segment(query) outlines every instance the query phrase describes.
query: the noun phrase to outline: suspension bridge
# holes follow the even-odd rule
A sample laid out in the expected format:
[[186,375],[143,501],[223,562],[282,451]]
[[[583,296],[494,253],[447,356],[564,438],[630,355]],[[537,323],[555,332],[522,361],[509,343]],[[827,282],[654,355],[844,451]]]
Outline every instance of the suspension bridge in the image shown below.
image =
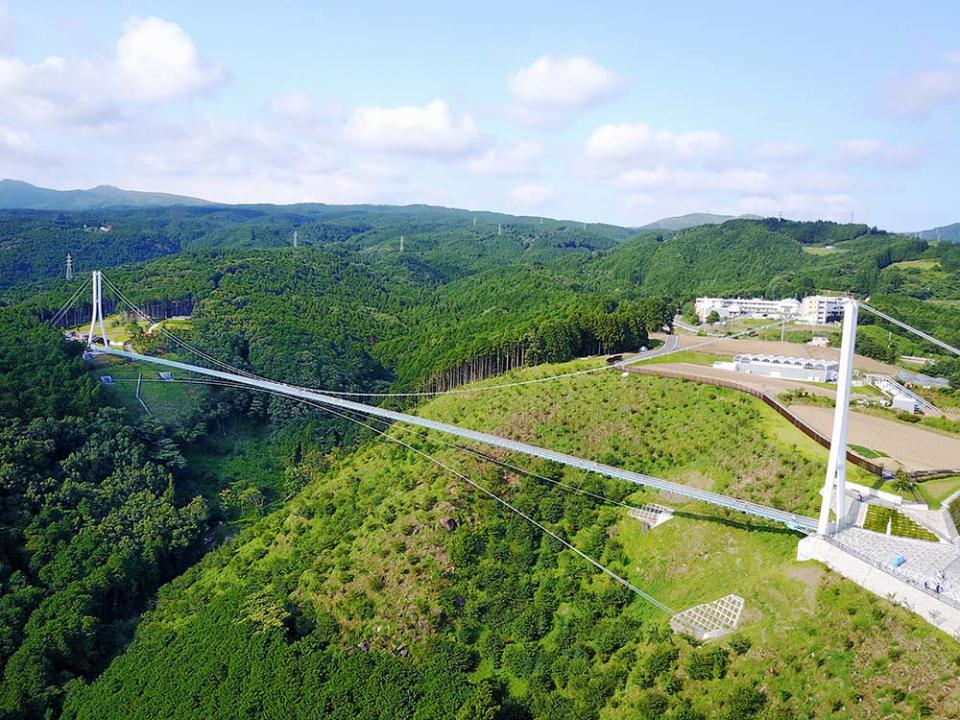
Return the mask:
[[[847,428],[858,312],[861,307],[903,327],[959,356],[959,350],[851,298],[845,298],[837,391],[832,438],[818,519],[753,502],[693,487],[492,434],[441,422],[351,399],[346,396],[391,397],[425,396],[463,392],[483,392],[607,370],[622,370],[630,363],[645,359],[645,355],[609,365],[541,378],[482,386],[477,388],[417,393],[354,393],[335,390],[322,391],[281,382],[243,371],[202,352],[160,328],[162,332],[219,369],[153,356],[111,346],[105,328],[102,305],[104,283],[137,314],[143,315],[99,270],[91,274],[93,307],[87,344],[89,356],[104,355],[138,361],[209,378],[218,383],[233,387],[242,387],[304,402],[356,422],[350,415],[372,417],[391,423],[400,423],[601,475],[766,520],[805,535],[829,540],[841,536],[848,522],[845,481],[846,469]],[[447,465],[430,458],[434,462],[486,493],[664,611],[677,616],[672,610],[585,554],[528,515]],[[678,347],[674,344],[650,353],[662,355],[677,351]],[[419,450],[392,437],[387,438],[423,455]]]

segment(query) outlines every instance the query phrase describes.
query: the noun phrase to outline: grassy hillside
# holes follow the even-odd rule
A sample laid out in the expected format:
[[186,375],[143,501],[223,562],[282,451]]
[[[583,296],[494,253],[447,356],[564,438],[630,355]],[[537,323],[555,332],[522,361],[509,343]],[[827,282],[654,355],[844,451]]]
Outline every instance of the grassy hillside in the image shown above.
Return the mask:
[[[564,483],[626,502],[666,501],[678,510],[676,518],[648,533],[622,509],[478,460],[441,442],[395,427],[389,432],[499,493],[676,610],[733,592],[746,598],[745,622],[737,635],[702,648],[665,630],[666,616],[458,479],[410,449],[373,437],[350,455],[305,453],[297,470],[310,480],[287,506],[263,519],[162,590],[155,608],[141,617],[134,641],[94,683],[71,683],[63,716],[70,718],[306,717],[417,718],[537,717],[548,718],[950,717],[958,712],[957,644],[907,613],[810,564],[795,563],[796,535],[751,519],[653,494],[633,486],[518,458],[507,458]],[[510,390],[440,398],[419,408],[423,415],[504,434],[791,509],[812,513],[826,453],[758,401],[731,391],[659,378],[602,373]],[[518,378],[583,366],[575,364],[524,371]]]

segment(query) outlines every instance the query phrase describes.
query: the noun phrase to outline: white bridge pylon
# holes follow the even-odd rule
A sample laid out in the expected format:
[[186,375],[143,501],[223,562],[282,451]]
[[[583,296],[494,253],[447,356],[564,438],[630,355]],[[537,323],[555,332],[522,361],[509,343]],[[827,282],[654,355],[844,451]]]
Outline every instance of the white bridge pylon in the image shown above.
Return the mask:
[[827,535],[831,532],[830,513],[832,505],[835,513],[834,531],[838,531],[842,529],[846,511],[845,493],[849,407],[852,385],[852,375],[858,317],[858,302],[850,297],[843,300],[844,311],[834,419],[827,469],[822,494],[822,502],[817,529],[819,535]]
[[110,346],[105,327],[102,305],[102,272],[95,269],[92,273],[92,312],[88,340],[88,347],[93,347],[95,334],[98,324],[101,333],[101,337],[104,347],[109,348]]

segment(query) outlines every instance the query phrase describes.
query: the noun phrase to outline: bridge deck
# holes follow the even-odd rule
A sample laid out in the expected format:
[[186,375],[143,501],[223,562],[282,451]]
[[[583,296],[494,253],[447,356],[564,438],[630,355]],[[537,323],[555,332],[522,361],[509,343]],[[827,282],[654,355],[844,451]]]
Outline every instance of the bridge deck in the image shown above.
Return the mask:
[[278,382],[248,377],[128,351],[93,347],[92,352],[147,362],[224,380],[328,406],[402,422],[452,435],[611,477],[773,521],[798,531],[807,533],[816,531],[816,519],[672,482],[651,476],[618,468],[589,460],[489,434],[349,400]]

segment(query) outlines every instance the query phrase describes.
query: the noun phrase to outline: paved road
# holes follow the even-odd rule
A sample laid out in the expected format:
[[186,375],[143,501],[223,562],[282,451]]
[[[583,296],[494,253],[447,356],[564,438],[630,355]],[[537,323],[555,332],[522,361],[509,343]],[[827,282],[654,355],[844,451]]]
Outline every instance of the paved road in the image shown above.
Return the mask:
[[662,339],[663,343],[660,347],[640,353],[638,353],[617,364],[618,368],[627,366],[676,351],[679,345],[679,339],[677,335],[660,335],[655,339]]

